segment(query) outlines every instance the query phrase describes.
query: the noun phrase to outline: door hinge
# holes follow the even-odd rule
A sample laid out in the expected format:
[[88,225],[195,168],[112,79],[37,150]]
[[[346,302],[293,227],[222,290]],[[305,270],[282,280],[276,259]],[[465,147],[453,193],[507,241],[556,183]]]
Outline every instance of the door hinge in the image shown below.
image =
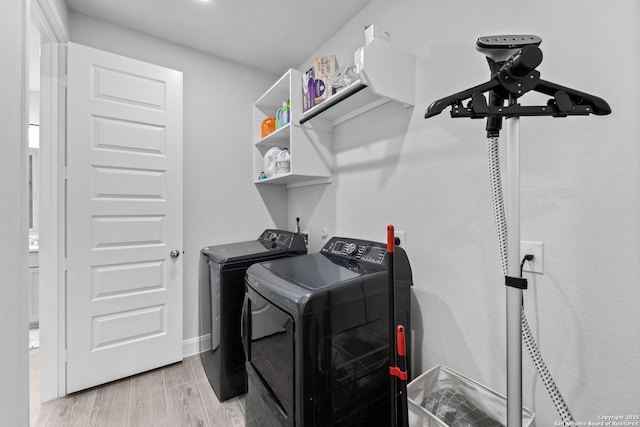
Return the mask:
[[62,268],[64,272],[65,270],[65,273],[68,269],[68,262],[67,258],[63,258],[62,261]]
[[68,166],[67,168],[66,166],[61,168],[61,173],[63,181],[68,179]]

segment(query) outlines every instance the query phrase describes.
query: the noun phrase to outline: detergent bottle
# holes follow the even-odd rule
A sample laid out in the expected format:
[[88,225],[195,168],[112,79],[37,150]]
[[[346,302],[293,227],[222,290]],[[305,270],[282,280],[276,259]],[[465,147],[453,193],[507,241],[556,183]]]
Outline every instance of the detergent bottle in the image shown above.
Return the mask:
[[290,123],[291,118],[290,109],[290,99],[287,99],[286,103],[283,103],[283,116],[284,124],[286,124]]
[[266,117],[262,122],[262,127],[261,134],[262,138],[264,138],[275,131],[275,118],[273,117]]
[[282,148],[276,160],[276,164],[275,171],[276,175],[286,174],[290,173],[290,154],[288,148],[284,147],[286,148]]
[[283,107],[281,107],[277,110],[276,115],[276,122],[275,126],[276,130],[280,128],[284,125],[283,120]]
[[264,171],[267,178],[271,178],[272,176],[276,175],[277,162],[280,155],[281,149],[277,147],[272,147],[265,153],[264,160]]

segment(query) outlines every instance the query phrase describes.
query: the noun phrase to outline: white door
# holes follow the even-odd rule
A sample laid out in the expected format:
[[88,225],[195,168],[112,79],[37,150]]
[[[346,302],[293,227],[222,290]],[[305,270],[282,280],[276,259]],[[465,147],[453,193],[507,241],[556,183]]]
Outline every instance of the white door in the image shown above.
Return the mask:
[[182,73],[76,44],[68,43],[67,155],[67,289],[66,293],[67,393],[83,389],[182,360],[183,304],[183,256],[171,257],[170,251],[182,252]]

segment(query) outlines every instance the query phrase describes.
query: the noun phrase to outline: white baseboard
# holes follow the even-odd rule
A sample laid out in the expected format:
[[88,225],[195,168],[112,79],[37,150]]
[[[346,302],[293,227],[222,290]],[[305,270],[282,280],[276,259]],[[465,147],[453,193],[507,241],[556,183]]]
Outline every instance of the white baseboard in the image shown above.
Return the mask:
[[201,353],[200,349],[206,350],[211,348],[211,334],[207,334],[205,335],[184,340],[183,341],[183,357],[190,356]]

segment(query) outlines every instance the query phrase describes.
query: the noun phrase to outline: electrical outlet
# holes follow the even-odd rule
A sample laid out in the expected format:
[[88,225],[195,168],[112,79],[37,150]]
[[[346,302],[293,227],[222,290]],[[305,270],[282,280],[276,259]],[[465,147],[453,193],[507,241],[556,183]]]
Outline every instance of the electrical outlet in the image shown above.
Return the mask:
[[320,230],[320,235],[323,240],[327,238],[328,236],[328,229],[326,227],[322,227]]
[[534,259],[531,261],[525,261],[523,267],[523,271],[534,273],[543,274],[544,258],[543,249],[545,245],[541,242],[536,242],[520,241],[520,260],[522,260],[526,254],[530,254],[534,255]]
[[400,242],[395,245],[404,248],[406,247],[406,232],[402,231],[394,231],[394,236],[396,239],[396,243],[399,238]]

